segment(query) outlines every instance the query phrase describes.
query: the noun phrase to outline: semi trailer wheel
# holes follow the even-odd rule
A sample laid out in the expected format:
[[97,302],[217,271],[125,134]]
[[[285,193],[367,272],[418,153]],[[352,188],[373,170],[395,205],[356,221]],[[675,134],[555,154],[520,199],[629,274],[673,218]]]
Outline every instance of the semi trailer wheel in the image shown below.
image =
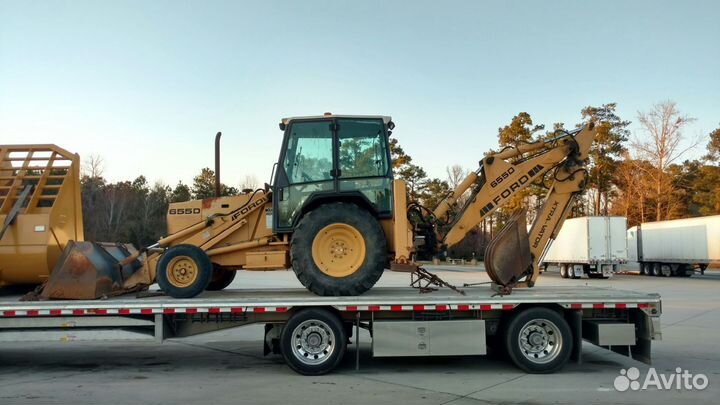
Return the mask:
[[511,319],[504,331],[504,341],[505,349],[513,363],[519,368],[529,373],[552,373],[562,368],[570,357],[573,345],[572,334],[569,326],[560,313],[547,308],[536,307],[527,309],[514,315]]
[[335,369],[345,355],[347,338],[341,321],[335,314],[323,309],[308,308],[300,311],[293,315],[284,326],[281,336],[280,344],[283,357],[288,365],[295,371],[304,375],[323,375]]
[[158,263],[156,271],[156,279],[161,289],[170,296],[176,298],[192,298],[203,292],[208,286],[212,277],[213,267],[209,258],[203,250],[193,245],[184,244],[170,247],[161,257]]
[[346,296],[359,295],[372,288],[381,276],[385,268],[387,251],[385,235],[377,220],[368,212],[353,204],[345,203],[333,203],[320,206],[303,217],[293,233],[290,250],[292,266],[300,282],[313,293],[323,296]]
[[660,263],[653,263],[652,266],[652,275],[658,277],[662,276],[661,266]]
[[650,269],[650,265],[646,263],[640,263],[640,275],[650,275],[651,270]]
[[210,291],[219,291],[224,289],[230,285],[234,279],[236,275],[237,271],[233,270],[224,270],[216,266],[214,266],[211,279],[206,289]]
[[562,278],[568,278],[569,276],[568,269],[567,265],[563,264],[560,264],[559,268],[560,274]]

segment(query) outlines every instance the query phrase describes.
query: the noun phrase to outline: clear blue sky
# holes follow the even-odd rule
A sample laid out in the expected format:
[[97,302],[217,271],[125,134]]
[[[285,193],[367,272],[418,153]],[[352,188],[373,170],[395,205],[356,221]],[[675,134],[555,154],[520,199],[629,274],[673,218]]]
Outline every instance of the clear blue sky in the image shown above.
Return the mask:
[[685,132],[690,136],[705,135],[720,124],[720,2],[714,1],[431,1],[326,1],[196,1],[0,1],[0,143],[55,143],[84,156],[97,153],[105,159],[105,176],[112,180],[131,179],[140,174],[173,185],[180,179],[188,183],[201,167],[213,165],[212,141],[215,131],[223,131],[223,181],[236,186],[247,173],[267,182],[281,143],[278,121],[283,116],[335,113],[392,115],[397,125],[395,133],[408,153],[433,176],[443,177],[446,165],[457,163],[473,169],[486,150],[496,147],[497,129],[522,110],[530,113],[537,123],[575,125],[582,107],[617,101],[621,117],[634,121],[630,128],[641,137],[635,115],[658,101],[673,99],[682,111],[698,119]]

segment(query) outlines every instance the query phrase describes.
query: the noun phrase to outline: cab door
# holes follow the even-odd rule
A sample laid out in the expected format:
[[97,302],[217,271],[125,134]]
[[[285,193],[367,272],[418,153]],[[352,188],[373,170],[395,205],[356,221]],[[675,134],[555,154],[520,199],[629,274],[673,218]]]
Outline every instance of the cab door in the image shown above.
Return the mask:
[[284,152],[281,156],[274,188],[274,226],[276,231],[291,230],[295,219],[309,196],[319,193],[332,193],[336,190],[335,179],[335,168],[333,120],[320,120],[318,121],[300,121],[291,123],[287,130],[283,147]]

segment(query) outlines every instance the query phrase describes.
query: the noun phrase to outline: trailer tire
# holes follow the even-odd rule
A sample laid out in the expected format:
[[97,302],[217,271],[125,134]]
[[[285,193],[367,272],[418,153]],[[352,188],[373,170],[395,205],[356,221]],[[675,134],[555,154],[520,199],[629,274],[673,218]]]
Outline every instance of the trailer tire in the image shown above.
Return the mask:
[[548,308],[540,307],[526,309],[516,314],[511,318],[504,331],[504,343],[505,349],[513,363],[525,372],[539,374],[553,373],[561,369],[567,362],[571,355],[573,346],[572,332],[568,324],[561,314]]
[[640,275],[642,275],[646,276],[650,275],[651,269],[650,270],[651,265],[647,263],[640,263],[639,268],[640,266]]
[[328,310],[315,308],[308,308],[295,313],[284,326],[280,340],[280,346],[283,357],[290,368],[302,375],[321,375],[329,372],[336,368],[344,356],[347,345],[347,337],[344,326],[339,318]]
[[211,279],[206,289],[206,290],[211,291],[219,291],[224,289],[230,285],[233,281],[236,276],[237,272],[236,270],[224,270],[216,266],[214,266]]
[[162,290],[173,298],[191,298],[196,296],[203,292],[207,287],[212,277],[213,267],[209,258],[205,252],[196,245],[182,244],[171,247],[164,252],[160,258],[156,270],[156,278],[159,285]]
[[651,269],[651,275],[656,277],[660,277],[662,274],[661,270],[660,263],[653,263]]
[[382,275],[387,262],[387,249],[385,235],[378,221],[367,211],[352,203],[332,203],[322,205],[306,214],[295,229],[291,241],[290,251],[292,267],[298,279],[307,289],[320,296],[354,296],[362,294],[373,287]]
[[569,277],[567,265],[564,264],[560,264],[559,268],[560,274],[561,277],[566,279]]

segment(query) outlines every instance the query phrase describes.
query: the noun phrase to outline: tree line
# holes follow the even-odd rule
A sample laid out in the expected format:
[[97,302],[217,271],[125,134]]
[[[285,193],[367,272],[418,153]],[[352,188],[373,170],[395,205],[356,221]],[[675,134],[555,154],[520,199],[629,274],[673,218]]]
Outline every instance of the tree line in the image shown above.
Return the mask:
[[[616,103],[585,107],[579,113],[578,121],[566,127],[566,123],[554,123],[549,128],[534,122],[530,112],[520,112],[497,131],[498,146],[502,148],[554,137],[561,131],[580,127],[593,120],[599,131],[589,153],[587,189],[574,203],[570,216],[599,215],[618,215],[628,217],[628,227],[642,222],[720,214],[720,127],[703,137],[687,136],[684,131],[693,118],[682,113],[674,102],[668,101],[653,105],[646,111],[639,112],[635,118],[641,130],[633,134],[629,128],[632,122],[618,115]],[[93,155],[84,165],[81,183],[86,240],[123,241],[146,247],[165,234],[165,215],[169,203],[214,196],[214,171],[204,167],[190,185],[179,182],[173,188],[160,182],[151,185],[143,175],[131,181],[108,182],[102,175],[102,158]],[[396,138],[390,137],[394,176],[407,182],[410,199],[432,209],[465,178],[471,169],[455,164],[447,166],[444,178],[432,177],[406,153]],[[539,209],[549,181],[542,179],[514,196],[510,203],[490,216],[448,253],[450,257],[481,258],[487,243],[502,226],[515,209],[525,207],[531,220]],[[253,176],[247,176],[239,187],[221,184],[221,195],[235,195],[246,189],[255,189],[259,184]],[[687,153],[700,147],[706,148],[702,158],[689,159]]]

